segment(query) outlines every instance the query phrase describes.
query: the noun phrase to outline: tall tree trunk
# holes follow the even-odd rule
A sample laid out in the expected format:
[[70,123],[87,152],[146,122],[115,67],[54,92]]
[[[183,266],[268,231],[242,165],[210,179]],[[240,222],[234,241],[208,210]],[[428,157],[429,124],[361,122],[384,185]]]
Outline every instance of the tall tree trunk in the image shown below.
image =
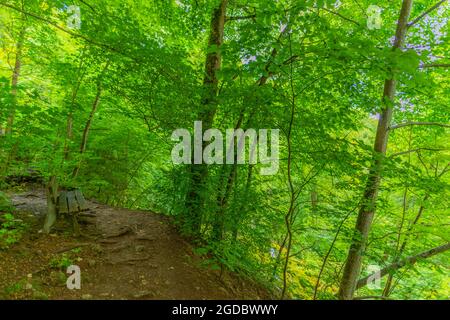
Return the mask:
[[12,99],[11,106],[9,112],[7,121],[6,134],[11,134],[13,129],[17,104],[17,91],[18,83],[21,71],[22,63],[23,44],[25,36],[26,28],[24,24],[21,28],[19,35],[19,38],[16,45],[16,52],[15,63],[12,76],[11,85],[11,95]]
[[[219,6],[213,10],[211,21],[211,28],[209,38],[208,49],[213,49],[207,54],[205,64],[205,75],[203,83],[203,87],[204,91],[202,101],[202,110],[199,114],[199,119],[202,123],[203,132],[212,127],[213,122],[217,107],[218,82],[217,73],[221,67],[221,57],[220,48],[223,42],[224,28],[228,0],[221,0]],[[188,233],[198,237],[202,221],[203,198],[202,191],[205,186],[208,174],[208,169],[206,164],[197,164],[193,163],[190,167],[190,184],[186,199],[187,217],[184,218],[185,222],[189,221],[188,226]],[[205,147],[205,142],[202,146]]]
[[[372,224],[381,178],[382,163],[386,153],[388,138],[388,133],[393,114],[392,104],[395,96],[396,88],[395,74],[392,78],[385,80],[383,98],[383,109],[380,113],[374,147],[373,164],[370,170],[369,177],[365,189],[355,228],[355,233],[348,254],[341,281],[338,295],[340,299],[352,299],[361,270],[362,257],[364,253],[369,232]],[[398,50],[404,42],[406,35],[409,17],[411,12],[412,4],[412,0],[403,0],[401,11],[397,26],[393,48],[393,50]]]

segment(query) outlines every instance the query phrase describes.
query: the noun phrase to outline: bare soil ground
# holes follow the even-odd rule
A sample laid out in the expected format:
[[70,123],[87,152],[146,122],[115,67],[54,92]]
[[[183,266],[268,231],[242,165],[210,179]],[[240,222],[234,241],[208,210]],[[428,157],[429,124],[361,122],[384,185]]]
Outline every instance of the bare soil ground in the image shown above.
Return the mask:
[[[0,250],[0,298],[7,299],[263,299],[270,298],[269,294],[257,284],[233,274],[208,268],[204,259],[194,254],[193,246],[178,234],[168,218],[154,213],[116,208],[89,201],[90,211],[85,224],[82,225],[82,236],[77,238],[73,236],[70,227],[61,222],[49,236],[40,232],[46,208],[45,193],[39,189],[10,195],[17,210],[16,216],[25,222],[29,227],[20,241],[6,250]],[[66,286],[66,269],[69,264],[79,265],[81,272],[81,290],[69,290]]]

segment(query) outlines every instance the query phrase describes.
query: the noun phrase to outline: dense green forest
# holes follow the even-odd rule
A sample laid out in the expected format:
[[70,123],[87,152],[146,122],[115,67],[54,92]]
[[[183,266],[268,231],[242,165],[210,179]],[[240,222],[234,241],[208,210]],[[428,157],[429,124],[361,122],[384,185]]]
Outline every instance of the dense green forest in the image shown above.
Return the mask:
[[[31,232],[49,242],[61,215],[61,191],[81,190],[85,198],[113,208],[147,211],[165,216],[204,262],[202,268],[230,272],[266,289],[276,299],[448,299],[450,295],[450,216],[449,204],[450,50],[449,33],[450,6],[448,0],[398,0],[394,1],[340,0],[0,0],[0,251],[7,255]],[[45,193],[46,215],[37,232],[19,217],[11,198],[26,189],[29,181],[40,182]],[[74,225],[72,232],[81,237],[84,229]]]

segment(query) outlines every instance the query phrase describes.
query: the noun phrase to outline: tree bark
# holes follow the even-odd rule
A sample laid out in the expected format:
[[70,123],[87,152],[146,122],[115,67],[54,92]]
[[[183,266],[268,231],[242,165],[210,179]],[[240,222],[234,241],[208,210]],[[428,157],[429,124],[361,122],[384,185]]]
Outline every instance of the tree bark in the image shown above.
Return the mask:
[[82,70],[84,61],[84,52],[82,52],[78,69],[77,81],[74,86],[72,90],[71,102],[70,103],[69,110],[67,118],[66,133],[66,137],[64,145],[64,160],[68,160],[70,156],[70,147],[69,145],[72,140],[73,136],[73,111],[75,104],[76,99],[81,85],[82,80],[84,76],[84,71]]
[[[206,57],[205,66],[205,75],[203,83],[203,87],[202,110],[199,114],[199,121],[202,121],[203,132],[211,128],[217,108],[218,81],[217,74],[221,67],[221,58],[220,48],[223,42],[224,28],[228,0],[222,0],[218,6],[213,11],[211,21],[211,26],[208,45],[209,52]],[[203,200],[202,191],[205,187],[208,174],[208,169],[206,163],[198,164],[192,163],[190,167],[190,184],[186,199],[186,203],[187,215],[184,219],[188,233],[194,236],[199,236],[202,221],[202,213],[204,198]],[[205,147],[205,142],[202,146]]]
[[9,112],[7,121],[6,134],[11,134],[13,130],[14,123],[16,110],[17,106],[17,91],[18,83],[21,71],[22,63],[23,43],[25,36],[26,28],[23,24],[19,34],[19,38],[16,45],[16,52],[15,63],[11,83],[11,95],[12,99],[11,106]]
[[[81,155],[85,152],[90,129],[91,125],[100,101],[100,98],[102,91],[101,85],[99,84],[97,89],[97,93],[94,100],[90,114],[84,128],[80,145],[80,155]],[[80,161],[74,170],[72,176],[72,178],[76,178],[79,172],[81,165],[81,159]]]
[[[98,108],[98,107],[103,89],[102,86],[102,82],[103,76],[109,66],[109,61],[103,70],[103,71],[97,84],[97,92],[93,102],[91,111],[87,120],[84,128],[80,145],[80,156],[85,152],[87,144],[89,134],[93,119]],[[72,176],[74,179],[78,175],[81,165],[81,158],[80,161],[74,170]]]
[[97,92],[93,103],[92,108],[87,121],[84,128],[82,138],[80,145],[80,152],[81,154],[85,152],[86,148],[91,125],[99,104],[101,95],[102,93],[102,89],[101,84],[98,84]]
[[[386,153],[388,138],[388,133],[393,114],[392,104],[396,93],[396,84],[395,75],[392,75],[392,79],[385,79],[383,98],[383,109],[379,118],[374,147],[373,165],[370,169],[369,176],[365,189],[355,228],[355,233],[348,254],[341,281],[338,295],[340,299],[349,300],[353,298],[354,293],[361,269],[362,257],[364,253],[367,240],[375,212],[375,208],[381,179],[382,163]],[[406,36],[408,21],[411,12],[412,4],[412,0],[403,0],[401,11],[397,26],[393,48],[393,50],[398,50],[403,44]]]
[[[390,273],[407,265],[411,265],[416,263],[420,259],[425,259],[443,252],[450,250],[450,242],[445,244],[431,249],[418,254],[413,256],[408,257],[393,263],[390,265],[382,269],[379,274],[381,278]],[[361,279],[357,283],[357,290],[367,285],[369,279],[371,279],[375,276],[373,274]]]
[[250,190],[252,182],[253,174],[253,169],[254,165],[250,164],[249,164],[246,181],[246,184],[244,192],[244,202],[241,202],[239,209],[235,211],[235,218],[233,222],[234,222],[232,228],[232,240],[234,244],[237,241],[240,224],[243,217],[247,211],[248,209],[248,197]]
[[[288,288],[288,272],[290,253],[292,248],[293,238],[293,234],[292,227],[295,219],[294,214],[295,211],[296,193],[292,176],[292,134],[296,110],[296,97],[293,76],[293,66],[291,63],[289,78],[291,93],[291,103],[289,123],[286,136],[287,144],[287,171],[289,199],[289,208],[285,216],[285,222],[287,234],[286,251],[286,255],[283,268],[283,284],[280,299],[284,299]],[[289,46],[291,57],[292,55],[292,45],[291,36],[289,33]]]
[[56,221],[57,217],[57,203],[58,189],[58,185],[56,176],[51,176],[48,182],[46,191],[47,195],[47,213],[43,229],[44,232],[48,234]]
[[[234,156],[234,162],[228,174],[227,182],[225,186],[225,193],[222,192],[222,184],[227,172],[227,166],[225,163],[223,166],[217,198],[218,209],[213,227],[213,240],[220,240],[223,238],[225,214],[226,208],[227,208],[232,189],[236,179],[237,171],[237,154],[235,151]],[[237,122],[234,130],[241,129],[246,107],[249,103],[249,99],[245,99],[243,107],[241,111]],[[266,72],[270,75],[270,67],[278,53],[278,51],[275,47],[271,52],[270,58],[265,67]],[[267,75],[263,75],[256,81],[255,85],[258,87],[264,86],[269,78]],[[250,114],[247,120],[247,127],[251,122],[256,110],[253,110]],[[279,42],[281,38],[287,29],[286,27],[279,36],[277,41]],[[237,144],[238,145],[240,144],[239,140]]]

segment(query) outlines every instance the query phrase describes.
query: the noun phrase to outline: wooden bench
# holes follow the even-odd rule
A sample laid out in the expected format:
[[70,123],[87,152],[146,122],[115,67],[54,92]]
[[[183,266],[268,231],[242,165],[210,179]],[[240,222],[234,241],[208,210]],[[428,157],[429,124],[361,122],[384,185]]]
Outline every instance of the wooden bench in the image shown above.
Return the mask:
[[58,212],[65,214],[75,214],[80,212],[89,210],[87,203],[80,189],[75,189],[73,190],[65,190],[61,191],[58,197]]
[[58,203],[57,208],[59,214],[67,214],[72,216],[73,230],[76,236],[80,234],[80,229],[78,221],[78,216],[81,212],[90,210],[87,203],[80,189],[74,189],[72,190],[64,190],[60,191],[57,202]]

